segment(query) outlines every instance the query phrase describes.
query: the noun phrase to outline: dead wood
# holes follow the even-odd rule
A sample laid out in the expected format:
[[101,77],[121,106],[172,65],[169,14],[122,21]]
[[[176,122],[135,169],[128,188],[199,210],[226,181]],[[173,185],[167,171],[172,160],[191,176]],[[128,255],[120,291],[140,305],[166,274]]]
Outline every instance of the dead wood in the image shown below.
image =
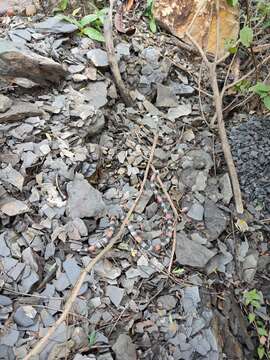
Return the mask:
[[109,65],[114,78],[115,83],[120,93],[120,95],[126,106],[132,106],[132,100],[130,96],[127,91],[126,87],[122,79],[117,60],[114,46],[113,41],[113,32],[112,34],[113,27],[112,16],[114,0],[110,0],[110,7],[108,15],[105,20],[104,25],[104,34]]

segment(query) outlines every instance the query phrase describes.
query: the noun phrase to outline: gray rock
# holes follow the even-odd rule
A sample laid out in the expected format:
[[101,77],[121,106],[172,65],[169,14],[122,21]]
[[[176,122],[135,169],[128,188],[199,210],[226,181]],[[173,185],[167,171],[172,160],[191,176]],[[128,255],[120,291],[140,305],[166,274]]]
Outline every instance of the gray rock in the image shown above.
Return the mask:
[[9,110],[12,105],[13,101],[9,98],[8,97],[1,94],[0,95],[0,113],[7,112],[5,111]]
[[228,173],[224,174],[219,180],[219,181],[221,189],[221,194],[223,198],[223,202],[226,204],[229,204],[231,199],[232,199],[233,194],[231,184],[230,178]]
[[186,116],[190,114],[191,114],[191,104],[184,104],[182,105],[178,105],[177,107],[171,108],[168,110],[167,117],[169,120],[173,121],[181,117]]
[[13,316],[13,318],[17,325],[24,327],[28,327],[34,324],[35,322],[35,317],[37,313],[35,309],[31,306],[29,305],[25,305],[27,306],[20,306],[15,312]]
[[136,207],[135,211],[140,214],[142,214],[144,212],[145,208],[150,200],[153,194],[151,190],[145,190],[142,195],[137,206]]
[[199,304],[201,300],[200,298],[199,289],[197,286],[193,286],[191,287],[187,287],[181,291],[182,295],[182,305],[186,314],[188,314],[196,312]]
[[46,20],[35,25],[35,30],[39,32],[46,33],[58,34],[65,33],[71,33],[77,30],[78,28],[77,26],[69,22],[62,20],[60,16],[56,16],[54,17],[50,17],[46,19]]
[[9,256],[10,254],[10,250],[8,246],[6,244],[5,237],[5,233],[1,233],[3,234],[0,234],[0,256],[5,257],[5,256]]
[[26,138],[33,131],[34,127],[33,125],[29,124],[21,124],[21,125],[17,127],[11,131],[10,132],[11,135],[16,138],[22,140]]
[[175,308],[176,305],[178,300],[173,296],[171,295],[163,295],[158,298],[158,304],[159,302],[162,306],[162,308],[168,311],[169,311]]
[[14,102],[13,106],[8,110],[4,113],[0,113],[0,123],[6,122],[10,122],[19,121],[32,116],[38,116],[43,114],[43,113],[35,104],[22,102]]
[[88,343],[89,345],[88,335],[83,328],[84,327],[77,327],[75,328],[72,334],[72,340],[74,340],[76,344],[76,348],[79,349],[85,346],[87,346]]
[[40,313],[40,317],[42,322],[44,326],[45,327],[49,327],[53,325],[55,321],[54,317],[45,309],[42,309]]
[[97,359],[98,360],[113,360],[113,359],[110,353],[109,352],[98,356]]
[[37,272],[39,268],[37,262],[35,258],[34,253],[30,247],[28,247],[22,251],[22,256],[24,263],[29,265],[31,268]]
[[230,263],[233,259],[233,255],[228,252],[225,252],[221,254],[218,254],[212,258],[209,262],[206,267],[206,270],[207,274],[211,274],[212,272],[217,271],[225,273],[226,271],[226,265]]
[[91,50],[87,52],[87,58],[92,62],[94,66],[99,67],[108,67],[109,64],[108,59],[107,52],[101,49],[91,49]]
[[95,114],[89,121],[89,125],[86,124],[83,126],[87,125],[88,128],[87,135],[90,137],[94,136],[100,133],[104,127],[105,125],[105,118],[102,112],[103,111],[97,110]]
[[173,92],[172,88],[165,86],[161,84],[158,84],[157,87],[157,93],[156,106],[159,107],[164,107],[168,108],[173,107],[177,107],[178,105],[178,101],[176,96]]
[[25,264],[23,263],[18,262],[8,273],[8,277],[9,275],[14,281],[18,281],[17,280],[23,271],[25,267]]
[[193,162],[193,165],[194,169],[199,170],[210,170],[213,166],[214,164],[210,155],[206,151],[202,150],[192,150],[187,153],[187,156],[191,158]]
[[14,352],[11,346],[4,345],[0,345],[0,360],[14,360],[16,359],[15,356]]
[[253,280],[257,270],[258,261],[259,255],[257,251],[255,250],[250,250],[243,263],[243,270],[242,268],[243,274],[243,280],[247,282],[247,283],[251,283]]
[[91,354],[87,355],[84,355],[77,353],[73,359],[74,360],[96,360],[96,359],[95,355]]
[[202,221],[203,220],[204,208],[200,203],[196,202],[191,206],[191,207],[186,215],[193,219],[198,221]]
[[126,43],[122,43],[124,42],[120,43],[116,45],[115,49],[118,59],[121,59],[122,57],[126,57],[130,56],[130,44]]
[[90,105],[94,107],[94,109],[98,109],[102,107],[107,104],[107,84],[103,81],[98,81],[96,82],[90,83],[80,92],[84,97],[88,103]]
[[202,319],[200,316],[200,318],[194,319],[192,325],[192,329],[191,336],[195,335],[196,334],[204,328],[206,324],[206,322],[203,317]]
[[79,65],[70,65],[68,68],[69,72],[73,74],[79,73],[83,71],[85,69],[85,65],[81,64],[77,64]]
[[3,306],[7,306],[12,305],[12,301],[9,297],[2,295],[0,295],[0,305]]
[[5,198],[7,199],[3,199],[0,203],[0,210],[5,214],[8,216],[14,216],[28,212],[29,210],[28,206],[23,202],[19,200],[12,198]]
[[145,58],[148,63],[153,64],[157,64],[161,54],[160,53],[160,49],[157,49],[153,47],[149,47],[144,49],[143,50],[141,54],[143,58]]
[[10,32],[9,31],[9,36],[12,32],[12,34],[23,39],[27,41],[31,41],[31,32],[27,29],[15,29],[14,31]]
[[195,90],[192,86],[175,82],[172,85],[173,90],[176,95],[185,96],[191,95],[193,94]]
[[207,187],[208,171],[204,170],[205,171],[198,171],[196,178],[195,184],[192,186],[192,190],[193,192],[198,191],[204,191],[206,188]]
[[189,239],[185,233],[181,232],[177,234],[176,253],[176,258],[179,263],[183,265],[193,266],[196,267],[203,268],[208,262],[216,253],[208,249],[202,245],[196,242]]
[[57,280],[54,281],[54,285],[57,291],[61,291],[61,292],[67,289],[71,284],[71,283],[66,274],[62,273],[61,273],[57,279]]
[[[14,78],[25,78],[35,83],[46,86],[52,84],[59,83],[60,80],[65,77],[66,73],[62,66],[51,59],[37,54],[21,46],[16,45],[13,42],[1,39],[0,42],[0,70],[1,76],[7,79]],[[29,116],[41,115],[35,111],[33,115],[29,114]],[[8,110],[8,112],[14,111],[13,107]]]
[[204,220],[207,234],[210,241],[216,240],[226,228],[228,219],[225,213],[217,207],[217,205],[212,201],[207,199],[205,202],[205,207]]
[[75,285],[80,275],[81,271],[81,269],[74,258],[70,258],[72,259],[68,259],[63,263],[63,267],[69,280],[73,286]]
[[195,352],[200,353],[198,354],[203,355],[205,356],[211,349],[210,345],[209,344],[206,339],[202,337],[203,336],[199,334],[190,340],[190,343],[193,348]]
[[120,334],[117,339],[117,340],[113,346],[112,349],[114,351],[116,358],[116,360],[136,360],[137,358],[136,351],[136,347],[132,342],[131,338],[128,335],[124,334]]
[[13,347],[17,342],[19,338],[19,331],[18,331],[14,329],[6,329],[5,332],[2,333],[0,339],[0,344],[3,345],[9,346]]
[[115,286],[107,286],[106,291],[106,296],[108,296],[113,304],[118,308],[121,302],[125,292],[125,290]]
[[75,74],[72,76],[72,80],[76,83],[78,83],[88,80],[87,76],[83,74]]
[[105,215],[105,205],[102,199],[101,193],[90,185],[87,180],[85,180],[83,176],[77,173],[74,180],[67,185],[68,200],[67,205],[67,213],[72,219],[90,217],[100,217]]
[[39,281],[39,277],[35,271],[33,270],[31,270],[30,275],[25,278],[22,279],[21,283],[21,287],[23,292],[27,293],[32,289],[33,285],[37,283]]
[[95,265],[94,269],[97,274],[101,277],[105,277],[107,279],[114,280],[120,276],[121,274],[121,269],[117,267],[114,266],[109,260],[105,259],[105,260],[99,262]]

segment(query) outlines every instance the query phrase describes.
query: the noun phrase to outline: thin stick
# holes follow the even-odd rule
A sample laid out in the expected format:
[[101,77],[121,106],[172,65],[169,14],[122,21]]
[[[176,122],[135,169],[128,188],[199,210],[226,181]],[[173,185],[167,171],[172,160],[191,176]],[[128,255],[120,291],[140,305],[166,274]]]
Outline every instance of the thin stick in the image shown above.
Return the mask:
[[228,140],[224,123],[223,114],[223,104],[222,106],[223,91],[220,93],[218,86],[217,76],[216,69],[217,65],[217,61],[211,62],[208,59],[206,55],[198,43],[193,38],[190,34],[186,34],[190,40],[197,48],[209,70],[209,77],[210,79],[214,97],[214,103],[216,110],[217,120],[218,126],[218,130],[224,156],[228,169],[232,185],[236,210],[238,214],[243,214],[243,210],[244,212],[242,197],[239,182],[236,170],[232,156],[230,146]]
[[[244,75],[239,79],[235,81],[234,82],[227,85],[222,91],[221,95],[223,96],[225,92],[226,91],[230,88],[236,85],[240,82],[244,80],[250,76],[255,72],[255,68],[254,68],[248,72],[248,73]],[[258,65],[257,69],[259,70],[262,66],[270,60],[270,55],[269,55],[259,64]]]
[[244,211],[242,197],[238,178],[237,173],[234,162],[232,156],[230,146],[228,140],[224,123],[223,114],[222,99],[221,95],[219,91],[217,79],[216,74],[216,66],[214,62],[209,68],[211,81],[214,95],[214,99],[216,110],[217,116],[218,130],[225,159],[231,179],[235,202],[236,210],[238,214],[242,214]]
[[112,23],[112,15],[114,0],[110,0],[110,7],[108,15],[105,20],[104,25],[104,33],[106,48],[108,56],[108,60],[115,82],[115,83],[126,106],[132,106],[132,100],[122,79],[118,64],[116,57],[115,50],[113,42]]
[[93,259],[89,263],[82,271],[64,307],[63,312],[54,325],[50,328],[45,336],[37,342],[33,349],[29,353],[23,360],[29,360],[33,357],[39,354],[43,349],[47,342],[57,329],[60,325],[66,318],[69,313],[71,308],[75,301],[86,277],[88,273],[92,270],[96,263],[102,259],[109,250],[111,250],[118,240],[120,240],[124,233],[125,229],[129,222],[130,218],[138,203],[140,199],[143,192],[150,168],[151,164],[153,160],[154,154],[158,139],[158,133],[156,133],[153,142],[148,162],[146,167],[144,176],[143,180],[141,184],[140,190],[138,195],[125,218],[118,232],[115,236],[101,252]]

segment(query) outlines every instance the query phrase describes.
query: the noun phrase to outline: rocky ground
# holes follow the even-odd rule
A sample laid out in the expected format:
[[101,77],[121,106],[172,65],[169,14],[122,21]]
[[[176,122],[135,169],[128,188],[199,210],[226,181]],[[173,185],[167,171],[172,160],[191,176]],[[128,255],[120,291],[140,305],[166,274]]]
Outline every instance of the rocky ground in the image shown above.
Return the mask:
[[[169,272],[173,246],[170,217],[173,212],[152,167],[144,192],[122,239],[89,273],[65,322],[61,324],[37,359],[111,360],[156,359],[254,359],[256,335],[249,325],[239,301],[244,290],[258,287],[269,300],[269,228],[265,219],[269,216],[269,126],[266,119],[255,121],[242,114],[241,121],[230,129],[230,138],[246,203],[249,230],[242,234],[235,226],[233,216],[234,210],[231,186],[218,138],[209,128],[202,117],[198,99],[198,63],[177,45],[177,40],[163,34],[151,35],[142,19],[133,36],[116,35],[116,52],[123,80],[132,97],[134,107],[126,107],[119,97],[109,69],[108,58],[103,46],[85,37],[77,36],[74,25],[39,13],[30,18],[21,16],[3,17],[0,45],[1,94],[0,99],[1,180],[0,289],[0,359],[23,359],[34,345],[59,318],[81,271],[111,239],[138,194],[155,133],[160,132],[153,164],[178,213],[175,259]],[[206,114],[212,111],[211,99],[206,97],[203,106]]]

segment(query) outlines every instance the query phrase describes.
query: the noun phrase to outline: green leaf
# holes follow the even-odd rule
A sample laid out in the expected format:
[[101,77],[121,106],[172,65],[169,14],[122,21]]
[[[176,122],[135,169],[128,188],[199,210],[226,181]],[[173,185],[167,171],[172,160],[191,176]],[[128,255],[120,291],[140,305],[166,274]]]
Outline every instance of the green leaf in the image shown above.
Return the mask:
[[258,352],[259,359],[263,359],[263,358],[265,354],[265,348],[263,346],[259,346],[257,349],[257,354]]
[[69,0],[61,0],[58,4],[58,8],[62,11],[65,11],[66,10],[68,6]]
[[109,9],[110,8],[105,7],[104,8],[98,11],[97,14],[100,21],[103,26],[105,19],[105,18],[108,13]]
[[244,297],[245,304],[246,306],[250,304],[251,304],[257,308],[261,306],[259,305],[263,303],[263,298],[262,294],[255,289],[252,290],[248,291],[244,293],[243,297]]
[[91,27],[87,27],[82,30],[83,34],[87,35],[87,36],[93,40],[95,40],[101,42],[105,42],[105,40],[103,34],[99,31]]
[[184,273],[186,271],[184,269],[180,267],[175,267],[177,268],[173,269],[172,273],[176,275],[180,275]]
[[259,336],[268,336],[268,334],[265,328],[263,327],[258,327],[258,332]]
[[96,332],[94,331],[88,336],[88,340],[89,348],[90,348],[95,344],[96,340]]
[[227,0],[228,5],[232,6],[233,7],[234,7],[238,5],[238,0]]
[[246,26],[242,28],[240,32],[240,40],[243,46],[248,47],[246,48],[250,47],[251,44],[253,40],[253,31],[250,27]]
[[156,33],[157,29],[156,23],[154,18],[152,16],[149,21],[149,27],[152,33]]
[[249,313],[248,315],[248,319],[250,323],[254,322],[255,318],[255,314],[253,313]]
[[80,21],[80,22],[83,27],[90,24],[91,23],[92,23],[98,19],[100,17],[96,14],[89,14],[91,15],[87,15],[83,17]]
[[68,16],[62,15],[60,15],[56,16],[62,20],[66,21],[75,25],[80,29],[83,27],[81,25],[80,22],[73,18]]
[[153,4],[153,0],[147,0],[147,8],[152,8]]
[[256,85],[250,88],[250,91],[254,92],[254,93],[259,95],[262,96],[263,94],[267,95],[270,91],[270,85],[262,83],[263,82],[258,82]]
[[263,102],[265,106],[269,111],[270,109],[270,96],[266,95],[268,96],[266,96],[263,98]]
[[264,28],[262,29],[266,29],[270,27],[270,20],[266,20],[268,21],[264,22],[262,27]]

